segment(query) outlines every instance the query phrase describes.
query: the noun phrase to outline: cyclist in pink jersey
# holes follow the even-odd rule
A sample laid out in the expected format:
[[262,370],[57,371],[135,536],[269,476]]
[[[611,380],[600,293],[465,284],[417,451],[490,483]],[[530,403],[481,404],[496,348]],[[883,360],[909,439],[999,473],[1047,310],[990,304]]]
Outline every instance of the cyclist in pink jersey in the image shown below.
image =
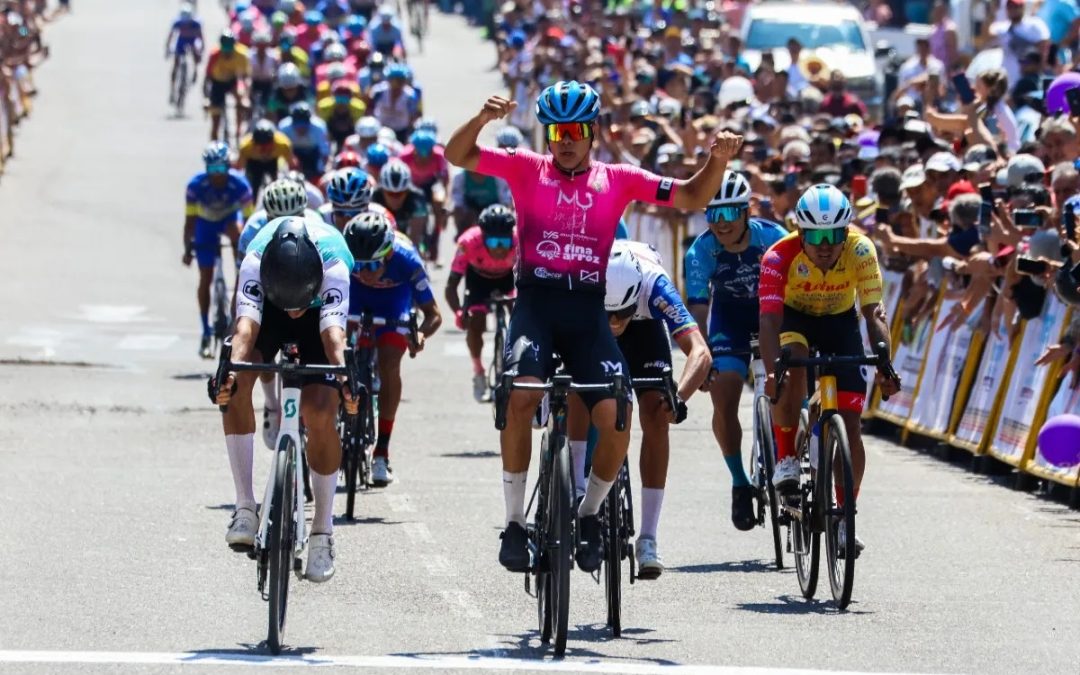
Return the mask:
[[446,207],[447,187],[449,180],[449,165],[445,158],[443,148],[438,145],[435,133],[426,129],[420,129],[412,133],[406,146],[399,157],[411,170],[412,184],[423,191],[434,216],[434,230],[426,235],[426,244],[432,260],[438,261],[438,244],[448,219],[448,211]]
[[[466,340],[473,367],[473,396],[479,402],[484,402],[488,393],[488,383],[481,357],[488,304],[495,293],[505,296],[512,296],[514,287],[513,269],[516,257],[517,240],[515,228],[516,218],[512,210],[499,204],[488,207],[480,214],[477,225],[468,229],[459,237],[445,293],[446,300],[454,314],[457,327],[466,331]],[[465,277],[465,298],[463,306],[459,299],[458,285]]]
[[[713,140],[707,161],[689,180],[662,177],[634,167],[593,161],[591,155],[600,97],[592,87],[573,81],[560,81],[540,92],[535,111],[548,139],[548,156],[524,150],[495,150],[477,147],[478,137],[485,124],[508,116],[518,104],[499,96],[489,97],[480,112],[456,131],[444,150],[448,160],[461,168],[505,179],[511,188],[518,217],[517,297],[507,336],[506,368],[516,373],[519,382],[539,382],[553,375],[553,353],[557,351],[575,382],[603,383],[616,373],[629,372],[610,329],[604,305],[606,267],[619,219],[630,202],[641,201],[688,210],[703,209],[720,188],[728,161],[738,153],[743,137],[723,131]],[[531,419],[542,394],[514,390],[509,399],[506,427],[501,433],[506,524],[499,555],[501,565],[512,571],[526,571],[531,563],[524,526],[526,481],[531,452]],[[597,395],[581,397],[599,434],[585,496],[578,508],[578,566],[589,573],[598,569],[604,552],[597,513],[626,455],[631,434],[615,430],[616,408],[611,396]]]

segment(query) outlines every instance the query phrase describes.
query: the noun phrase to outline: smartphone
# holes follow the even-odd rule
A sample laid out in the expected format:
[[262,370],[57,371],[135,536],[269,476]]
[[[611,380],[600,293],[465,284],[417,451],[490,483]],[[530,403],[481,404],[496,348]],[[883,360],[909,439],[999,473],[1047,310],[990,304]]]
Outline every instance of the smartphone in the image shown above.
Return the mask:
[[1022,228],[1038,228],[1042,226],[1043,222],[1043,218],[1042,213],[1031,209],[1016,209],[1012,211],[1012,218],[1015,225]]
[[878,207],[875,211],[875,223],[881,225],[887,225],[889,221],[889,209],[886,207]]
[[965,73],[959,72],[952,76],[952,83],[962,104],[967,105],[973,103],[975,99],[975,94]]
[[980,214],[978,223],[980,230],[984,237],[989,235],[993,212],[994,208],[992,203],[987,201],[983,201],[980,208]]
[[994,199],[992,187],[990,183],[983,183],[978,186],[979,194],[984,202],[993,203]]
[[939,222],[943,221],[947,219],[947,214],[945,210],[941,208],[936,208],[931,210],[929,217],[932,221]]
[[785,174],[784,182],[785,190],[790,191],[797,189],[798,179],[798,171],[790,171]]
[[1066,91],[1065,94],[1066,101],[1071,115],[1076,116],[1080,115],[1080,88],[1075,87]]
[[1049,266],[1046,261],[1032,259],[1024,257],[1017,257],[1017,271],[1025,274],[1034,275],[1042,275],[1048,270]]

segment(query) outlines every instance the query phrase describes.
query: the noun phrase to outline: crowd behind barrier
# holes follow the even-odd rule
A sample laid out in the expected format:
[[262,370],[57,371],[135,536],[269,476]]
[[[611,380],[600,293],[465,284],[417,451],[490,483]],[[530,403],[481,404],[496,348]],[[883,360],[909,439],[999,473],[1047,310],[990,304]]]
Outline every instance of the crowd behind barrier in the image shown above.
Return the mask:
[[67,3],[63,3],[53,11],[48,11],[45,0],[7,0],[0,4],[0,175],[2,175],[5,165],[14,155],[15,129],[32,111],[32,101],[37,92],[34,84],[33,70],[48,57],[48,47],[42,42],[42,26],[67,8]]
[[[914,54],[878,53],[885,89],[867,89],[864,82],[850,82],[825,48],[804,47],[802,34],[789,35],[783,54],[750,50],[742,43],[740,25],[752,2],[510,2],[500,5],[492,20],[500,67],[510,97],[522,103],[510,119],[539,150],[545,147],[529,104],[541,89],[559,79],[585,80],[601,92],[604,113],[597,126],[598,159],[631,163],[676,178],[689,176],[706,160],[709,138],[720,129],[745,135],[743,153],[730,168],[744,172],[754,190],[750,214],[794,227],[793,203],[807,186],[825,181],[843,189],[857,206],[856,226],[876,242],[886,281],[886,302],[893,325],[895,362],[906,389],[888,402],[874,401],[868,414],[978,454],[986,454],[1038,477],[1077,487],[1080,466],[1052,467],[1039,454],[1035,438],[1043,422],[1063,413],[1080,414],[1080,314],[1070,308],[1080,301],[1080,249],[1073,222],[1080,195],[1080,70],[1077,46],[1080,10],[1072,0],[1035,3],[1004,0],[977,3],[983,19],[968,44],[959,43],[949,1],[928,2],[931,33],[915,41]],[[706,225],[702,215],[636,204],[624,217],[630,236],[657,247],[673,277],[681,283],[683,252]],[[868,20],[887,12],[886,2],[858,3]]]

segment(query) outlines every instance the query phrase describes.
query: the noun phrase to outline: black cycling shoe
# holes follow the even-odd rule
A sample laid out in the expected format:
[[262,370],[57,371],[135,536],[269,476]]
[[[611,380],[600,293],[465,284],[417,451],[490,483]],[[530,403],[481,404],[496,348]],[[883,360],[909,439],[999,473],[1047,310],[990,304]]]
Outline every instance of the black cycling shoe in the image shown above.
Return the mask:
[[578,535],[579,542],[576,553],[576,559],[579,569],[591,574],[600,568],[603,558],[603,551],[602,530],[598,515],[580,517]]
[[748,531],[753,529],[756,524],[756,517],[754,511],[754,504],[753,500],[754,490],[752,486],[732,486],[732,497],[731,518],[735,528],[741,531]]
[[531,561],[528,546],[527,532],[523,526],[516,522],[511,522],[500,536],[501,540],[499,555],[499,563],[510,572],[525,572],[529,570]]

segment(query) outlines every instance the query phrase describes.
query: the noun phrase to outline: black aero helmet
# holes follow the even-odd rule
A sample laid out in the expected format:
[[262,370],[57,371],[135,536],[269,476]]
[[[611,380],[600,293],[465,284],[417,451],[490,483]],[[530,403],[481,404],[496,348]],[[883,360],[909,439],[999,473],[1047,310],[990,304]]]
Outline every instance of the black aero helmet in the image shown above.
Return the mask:
[[484,236],[510,236],[516,223],[516,216],[512,210],[501,204],[494,204],[485,208],[479,215],[478,222]]
[[362,262],[380,260],[386,256],[392,248],[395,237],[394,232],[387,217],[381,212],[368,211],[360,214],[351,219],[344,228],[343,234],[349,249],[356,261]]
[[252,140],[257,144],[268,144],[274,140],[276,128],[273,122],[266,119],[260,119],[255,123],[252,133]]
[[308,309],[317,295],[323,280],[323,262],[319,251],[309,235],[303,217],[287,216],[272,220],[265,226],[275,231],[262,253],[260,268],[261,280],[267,300],[280,309],[287,311]]

